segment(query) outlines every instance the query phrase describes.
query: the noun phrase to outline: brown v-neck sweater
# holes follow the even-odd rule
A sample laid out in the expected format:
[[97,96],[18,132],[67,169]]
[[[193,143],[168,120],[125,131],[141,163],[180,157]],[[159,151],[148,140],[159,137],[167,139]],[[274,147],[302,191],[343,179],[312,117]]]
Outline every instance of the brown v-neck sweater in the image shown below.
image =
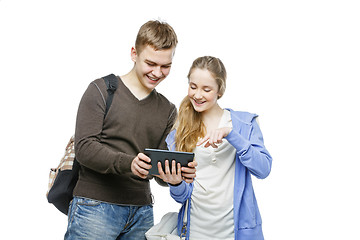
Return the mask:
[[138,100],[123,83],[119,76],[119,85],[114,95],[111,107],[104,119],[105,103],[107,96],[106,85],[102,79],[97,79],[89,85],[80,102],[77,116],[75,136],[75,151],[76,157],[81,166],[78,182],[74,190],[74,195],[111,203],[126,205],[146,205],[152,203],[149,180],[140,179],[131,172],[131,163],[135,156],[146,148],[155,148],[166,149],[165,138],[173,126],[177,113],[175,105],[170,102],[154,89],[145,99]]

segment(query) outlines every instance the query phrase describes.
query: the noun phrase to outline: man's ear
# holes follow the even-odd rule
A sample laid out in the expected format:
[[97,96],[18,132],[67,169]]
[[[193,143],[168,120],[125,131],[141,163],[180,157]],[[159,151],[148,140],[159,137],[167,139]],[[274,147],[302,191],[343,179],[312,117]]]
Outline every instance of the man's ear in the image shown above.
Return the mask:
[[137,53],[136,49],[134,48],[136,47],[132,47],[131,50],[131,58],[134,63],[136,63]]

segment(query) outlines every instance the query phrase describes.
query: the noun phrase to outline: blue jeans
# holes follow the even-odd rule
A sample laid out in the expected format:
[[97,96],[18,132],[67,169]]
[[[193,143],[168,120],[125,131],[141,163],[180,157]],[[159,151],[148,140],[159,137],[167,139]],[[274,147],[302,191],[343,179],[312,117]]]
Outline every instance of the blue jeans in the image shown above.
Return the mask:
[[127,240],[145,240],[145,233],[149,228],[153,226],[153,209],[152,205],[140,206],[125,206],[107,203],[84,198],[74,197],[69,209],[68,218],[68,227],[64,239],[70,240],[73,239],[80,239],[95,240],[99,239],[104,240],[112,240],[116,239]]

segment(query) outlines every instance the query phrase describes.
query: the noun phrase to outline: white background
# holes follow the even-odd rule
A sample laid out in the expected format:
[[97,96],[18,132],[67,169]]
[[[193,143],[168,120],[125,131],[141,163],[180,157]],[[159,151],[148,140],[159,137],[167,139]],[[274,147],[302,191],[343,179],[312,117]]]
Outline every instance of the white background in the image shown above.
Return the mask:
[[[342,0],[313,0],[291,1],[287,0],[219,1],[157,1],[25,0],[0,0],[0,13],[1,145],[1,239],[62,239],[66,230],[67,218],[48,203],[45,196],[49,169],[57,166],[69,137],[73,134],[78,102],[90,81],[110,73],[124,75],[131,69],[130,51],[139,27],[151,18],[165,20],[173,26],[178,35],[179,43],[170,75],[157,89],[178,106],[187,89],[187,72],[194,58],[205,55],[213,55],[223,60],[228,72],[228,87],[224,97],[220,100],[220,106],[258,113],[266,145],[273,157],[273,170],[266,180],[254,180],[255,190],[263,220],[264,235],[267,240],[292,239],[360,239],[359,228],[360,203],[359,190],[359,133],[359,88],[356,82],[360,80],[360,10],[358,1]],[[151,183],[156,202],[154,207],[155,223],[168,211],[177,211],[179,207],[169,196],[168,190]]]

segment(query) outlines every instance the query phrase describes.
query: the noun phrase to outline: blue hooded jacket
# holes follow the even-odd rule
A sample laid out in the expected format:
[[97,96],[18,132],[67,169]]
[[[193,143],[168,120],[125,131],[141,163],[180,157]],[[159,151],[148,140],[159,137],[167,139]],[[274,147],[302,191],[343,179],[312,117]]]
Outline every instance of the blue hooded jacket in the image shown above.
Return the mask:
[[[264,145],[262,133],[256,120],[257,115],[246,112],[235,111],[228,109],[231,114],[233,128],[226,138],[229,143],[236,149],[235,164],[234,195],[233,205],[234,207],[234,230],[235,240],[263,240],[262,226],[262,222],[254,192],[251,178],[251,174],[260,179],[266,178],[269,174],[271,170],[272,158]],[[182,204],[178,217],[178,235],[186,235],[186,239],[189,240],[190,225],[191,215],[190,217],[191,200],[191,196],[193,188],[193,183],[189,184],[184,181],[178,186],[170,186],[170,193],[173,199]],[[175,150],[175,129],[168,136],[166,140],[169,150]],[[186,229],[182,226],[186,200],[190,200],[187,215],[187,224]]]

